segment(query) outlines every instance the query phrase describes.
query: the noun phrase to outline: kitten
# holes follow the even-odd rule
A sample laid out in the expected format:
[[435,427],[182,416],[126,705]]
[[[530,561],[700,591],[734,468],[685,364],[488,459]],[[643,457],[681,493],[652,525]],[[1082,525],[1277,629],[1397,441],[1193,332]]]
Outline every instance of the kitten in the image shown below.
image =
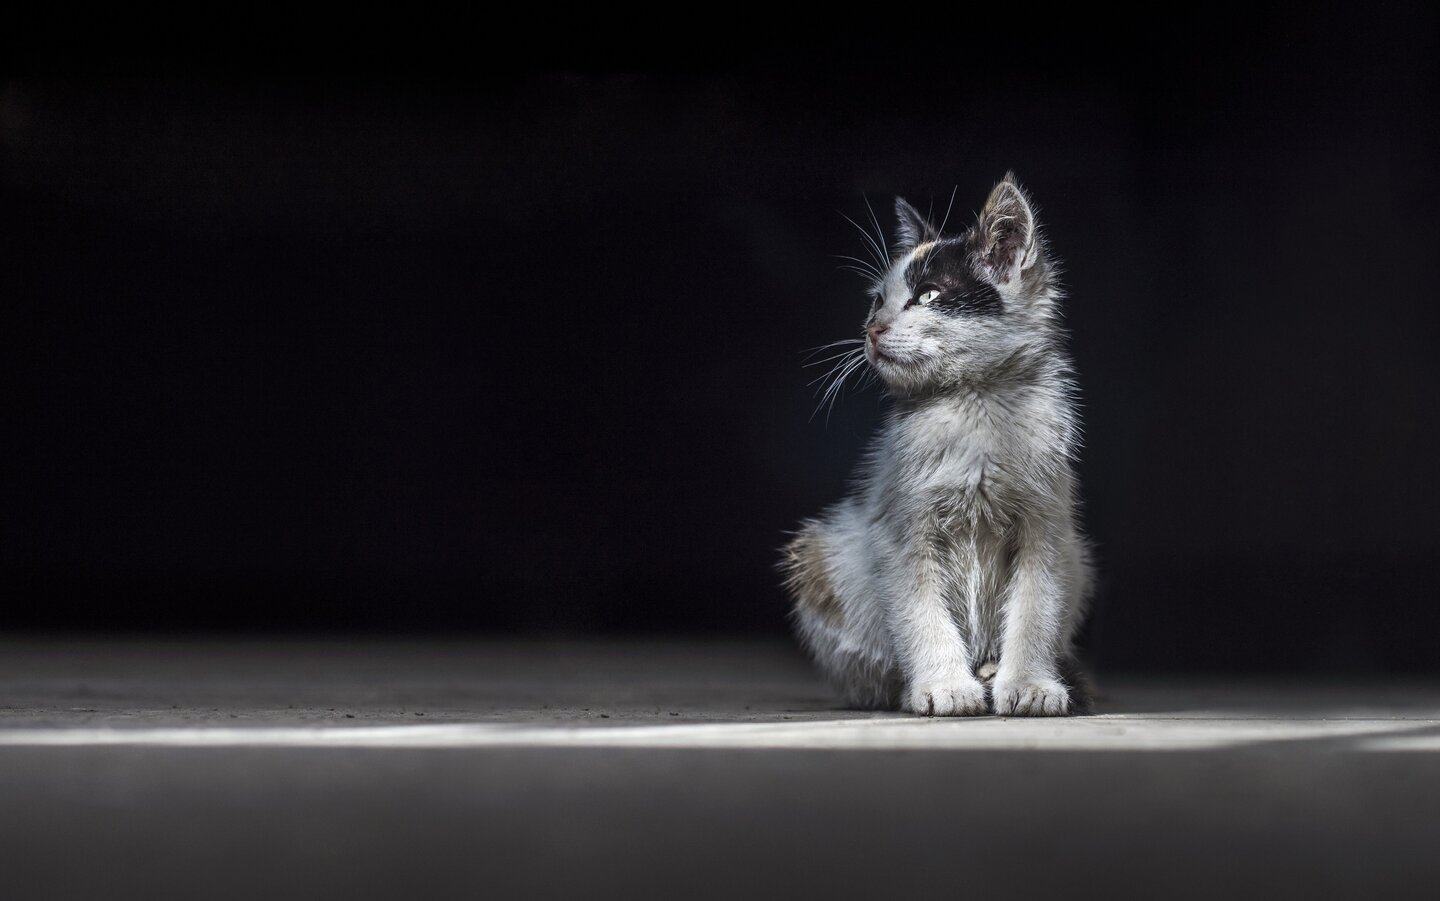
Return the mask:
[[1073,661],[1071,640],[1083,613],[1091,582],[1088,548],[1076,522],[1077,490],[1072,464],[1081,438],[1071,366],[1062,345],[1057,265],[1048,252],[1031,203],[1011,173],[994,187],[976,222],[960,235],[944,235],[902,198],[896,198],[899,250],[875,272],[874,301],[860,346],[842,364],[867,361],[894,401],[861,466],[851,495],[803,525],[785,550],[781,568],[794,601],[793,619],[799,638],[830,680],[854,706],[905,710],[926,716],[1063,715],[1081,710],[1086,702]]

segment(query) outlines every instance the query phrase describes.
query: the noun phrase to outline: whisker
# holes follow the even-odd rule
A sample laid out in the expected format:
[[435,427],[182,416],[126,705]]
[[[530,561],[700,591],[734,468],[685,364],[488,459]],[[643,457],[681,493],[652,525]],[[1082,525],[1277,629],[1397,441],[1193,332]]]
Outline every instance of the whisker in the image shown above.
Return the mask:
[[851,338],[849,339],[843,339],[801,351],[801,353],[815,353],[833,347],[845,344],[858,343],[862,343],[866,339],[860,338]]
[[865,362],[862,356],[851,363],[843,373],[833,383],[829,392],[829,404],[827,409],[826,420],[827,426],[830,413],[833,409],[841,394],[846,380]]
[[838,270],[852,272],[873,283],[876,280],[872,273],[868,272],[857,267],[845,265],[838,267]]
[[[833,257],[837,259],[847,260],[852,262],[863,268],[865,272],[878,278],[882,278],[883,274],[869,262],[855,257],[841,254],[834,254]],[[854,268],[843,266],[839,268]]]
[[875,226],[877,235],[885,251],[885,259],[887,262],[893,258],[883,229],[880,225],[867,196],[862,191],[862,197],[867,207],[871,221]]
[[[936,235],[936,242],[943,240],[943,232],[945,227],[948,223],[948,219],[952,208],[954,199],[958,190],[958,184],[952,188],[952,194],[948,204],[940,227]],[[923,279],[928,273],[928,267],[934,254],[927,254],[919,277]]]
[[812,413],[811,421],[823,406],[828,409],[826,419],[827,425],[830,412],[843,388],[845,381],[866,362],[862,348],[851,352],[852,356],[848,360],[844,360],[830,371],[838,373],[825,389],[816,408]]
[[939,230],[939,234],[943,236],[944,229],[948,221],[949,216],[953,207],[953,203],[958,189],[958,184],[952,188],[952,194],[949,202],[947,205],[946,212]]
[[810,361],[810,358],[816,354],[812,354],[804,359],[808,360],[802,364],[802,368],[807,368],[854,353],[857,350],[863,350],[863,348],[851,348],[839,352],[831,356],[825,357],[819,360]]
[[875,256],[877,265],[883,268],[888,268],[889,264],[888,257],[865,228],[861,226],[853,219],[840,211],[842,217],[859,231],[866,241],[868,251]]
[[[821,376],[806,384],[813,385],[819,382],[823,382],[840,372],[852,362],[852,358],[857,354],[863,353],[863,348],[857,348],[842,355],[841,359],[837,362]],[[817,392],[825,390],[825,388],[817,389]]]
[[841,355],[842,359],[831,367],[826,373],[807,383],[807,385],[813,385],[818,382],[822,382],[829,378],[838,371],[842,370],[849,365],[855,355],[863,352],[863,348],[858,348]]
[[811,362],[804,363],[802,368],[809,368],[815,366],[853,354],[855,350],[848,350],[841,353]]

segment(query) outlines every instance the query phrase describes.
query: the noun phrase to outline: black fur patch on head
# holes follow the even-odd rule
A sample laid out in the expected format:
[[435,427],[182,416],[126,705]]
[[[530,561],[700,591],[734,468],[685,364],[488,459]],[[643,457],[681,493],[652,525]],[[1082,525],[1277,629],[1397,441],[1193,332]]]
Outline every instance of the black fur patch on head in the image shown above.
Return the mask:
[[925,255],[909,263],[904,276],[906,284],[912,288],[912,299],[927,290],[937,290],[941,295],[929,304],[930,309],[950,315],[995,316],[1003,314],[1004,304],[996,289],[973,271],[971,249],[966,239],[949,239],[936,244]]

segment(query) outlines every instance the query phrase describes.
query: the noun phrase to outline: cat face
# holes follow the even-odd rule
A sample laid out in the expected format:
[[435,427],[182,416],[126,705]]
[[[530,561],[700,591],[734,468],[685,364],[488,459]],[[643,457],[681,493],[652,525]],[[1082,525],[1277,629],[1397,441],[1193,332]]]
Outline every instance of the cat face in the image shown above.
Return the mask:
[[1054,296],[1048,266],[1031,204],[1010,174],[995,187],[975,223],[959,236],[944,236],[908,203],[897,197],[899,251],[889,268],[875,284],[873,306],[865,324],[864,353],[872,368],[893,392],[904,394],[986,377],[1046,337]]

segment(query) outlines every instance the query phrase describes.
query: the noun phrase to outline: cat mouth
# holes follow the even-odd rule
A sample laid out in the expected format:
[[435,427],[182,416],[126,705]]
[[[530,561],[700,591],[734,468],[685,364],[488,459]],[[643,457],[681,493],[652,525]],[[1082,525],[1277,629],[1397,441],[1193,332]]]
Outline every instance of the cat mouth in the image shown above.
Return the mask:
[[882,362],[894,366],[904,366],[904,361],[883,351],[872,341],[868,348],[872,356],[872,363],[878,363]]

